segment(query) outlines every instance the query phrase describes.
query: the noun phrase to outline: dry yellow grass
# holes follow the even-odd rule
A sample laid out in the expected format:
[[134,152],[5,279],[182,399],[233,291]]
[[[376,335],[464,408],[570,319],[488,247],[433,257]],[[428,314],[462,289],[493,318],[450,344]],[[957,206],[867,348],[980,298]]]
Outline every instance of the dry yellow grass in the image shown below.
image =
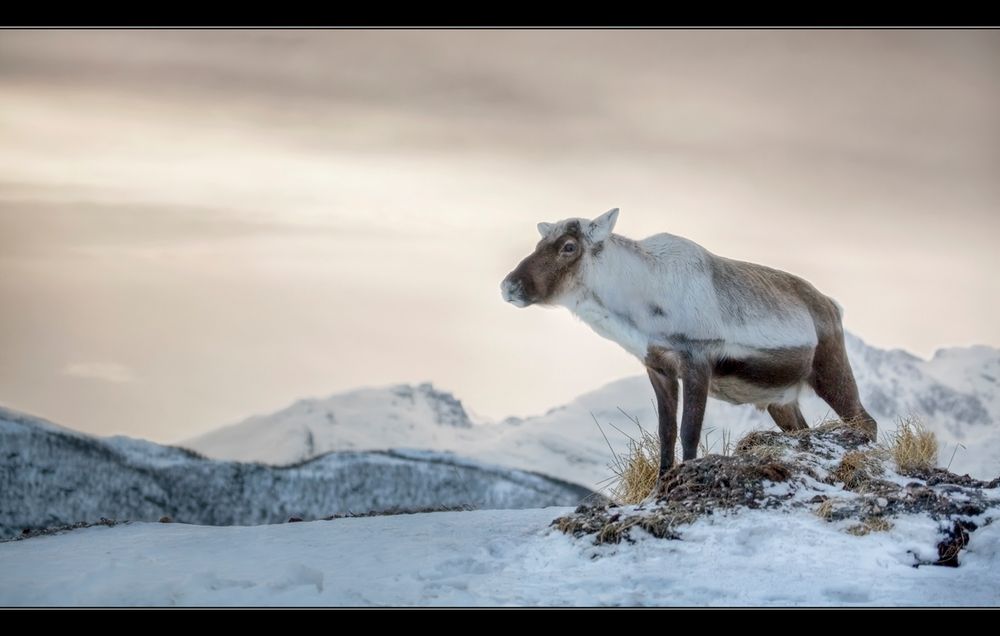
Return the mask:
[[639,438],[630,437],[626,451],[622,456],[614,452],[611,467],[614,483],[609,490],[612,497],[621,504],[638,504],[650,494],[657,482],[660,461],[659,442],[656,436],[640,428]]
[[938,451],[938,444],[934,433],[926,429],[919,419],[913,416],[901,419],[895,431],[889,434],[884,446],[886,451],[896,465],[898,471],[904,475],[924,473],[935,467],[937,463]]
[[825,499],[818,507],[815,511],[816,515],[825,520],[831,520],[835,507],[834,499]]
[[878,476],[884,473],[884,468],[876,450],[863,451],[854,450],[844,454],[839,464],[832,472],[833,477],[844,484],[845,489],[855,490],[863,487]]
[[882,517],[869,517],[861,524],[854,525],[846,529],[847,533],[857,536],[863,536],[875,532],[885,532],[890,530],[895,526],[892,522]]
[[763,431],[755,430],[747,433],[732,447],[733,455],[748,455],[766,461],[774,461],[784,454],[785,448],[782,444],[775,442],[777,433],[770,431]]

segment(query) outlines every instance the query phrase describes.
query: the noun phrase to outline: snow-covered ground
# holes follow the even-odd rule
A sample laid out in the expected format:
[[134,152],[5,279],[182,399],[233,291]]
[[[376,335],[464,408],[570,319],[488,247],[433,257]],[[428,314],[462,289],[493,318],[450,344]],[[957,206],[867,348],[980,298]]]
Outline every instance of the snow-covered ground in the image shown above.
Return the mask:
[[[619,409],[638,419],[647,430],[656,431],[654,395],[645,375],[615,381],[539,416],[495,422],[477,422],[454,396],[428,385],[362,389],[321,399],[304,399],[275,414],[256,416],[181,444],[213,458],[284,464],[298,461],[332,450],[408,447],[447,450],[480,460],[538,472],[596,489],[608,476],[609,448],[594,420],[596,416],[617,453],[623,452],[629,439],[611,426],[634,435],[636,426]],[[924,360],[903,351],[877,349],[848,333],[847,348],[865,405],[879,422],[882,431],[892,431],[897,418],[915,414],[938,435],[941,451],[939,462],[953,471],[988,480],[1000,473],[1000,350],[983,346],[939,350],[931,360]],[[767,414],[748,406],[735,406],[709,399],[704,432],[711,450],[720,451],[724,431],[735,440],[751,429],[776,429]],[[834,415],[825,403],[811,393],[803,399],[803,413],[812,424]]]
[[976,531],[959,568],[913,566],[916,556],[932,559],[938,526],[925,516],[900,520],[892,531],[856,537],[808,512],[744,511],[732,516],[713,515],[683,529],[681,541],[660,540],[641,535],[635,544],[594,546],[589,538],[575,539],[547,527],[552,519],[572,509],[455,512],[346,519],[253,527],[211,527],[144,523],[88,529],[0,544],[0,605],[721,605],[958,605],[1000,605],[1000,523]]

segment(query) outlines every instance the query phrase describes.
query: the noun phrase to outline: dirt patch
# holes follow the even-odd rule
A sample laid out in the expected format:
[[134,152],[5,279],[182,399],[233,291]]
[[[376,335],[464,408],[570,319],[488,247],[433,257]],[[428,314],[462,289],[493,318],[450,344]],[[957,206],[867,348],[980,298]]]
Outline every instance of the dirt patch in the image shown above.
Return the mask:
[[42,536],[60,534],[79,529],[97,526],[112,526],[128,524],[130,521],[120,521],[101,517],[99,521],[95,522],[78,522],[71,524],[67,524],[38,529],[24,528],[19,535],[4,540],[0,540],[0,542],[17,541]]
[[349,512],[336,514],[320,518],[322,520],[332,520],[344,518],[350,518],[403,515],[418,514],[436,512],[454,512],[471,511],[477,509],[472,506],[439,506],[415,508],[393,508],[381,510],[373,510],[365,512]]
[[662,493],[656,504],[648,507],[622,507],[614,504],[582,505],[571,515],[557,519],[552,524],[561,531],[575,536],[594,535],[594,542],[598,544],[632,541],[631,529],[640,528],[657,538],[678,539],[680,527],[692,522],[701,516],[739,507],[753,508],[776,507],[791,494],[767,494],[766,487],[770,484],[780,483],[791,478],[795,471],[791,465],[774,458],[767,459],[752,455],[739,455],[729,456],[711,455],[700,459],[679,464],[665,475]]
[[660,505],[652,509],[646,514],[630,514],[624,508],[612,504],[592,506],[581,505],[570,515],[556,519],[551,524],[563,532],[578,537],[586,535],[594,535],[594,544],[619,543],[624,540],[632,543],[631,529],[637,527],[660,539],[680,539],[678,527],[696,520],[698,514],[681,505]]
[[977,529],[977,525],[969,521],[965,521],[957,520],[949,531],[944,539],[937,545],[939,559],[932,564],[950,567],[959,567],[959,562],[958,557],[961,550],[965,548],[968,544],[970,539],[970,533]]

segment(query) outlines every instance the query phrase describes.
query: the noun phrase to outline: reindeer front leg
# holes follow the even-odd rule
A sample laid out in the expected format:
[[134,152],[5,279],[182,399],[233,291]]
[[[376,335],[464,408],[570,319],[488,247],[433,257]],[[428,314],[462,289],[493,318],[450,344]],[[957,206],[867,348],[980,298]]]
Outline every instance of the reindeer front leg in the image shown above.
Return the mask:
[[681,378],[683,385],[683,409],[681,427],[682,458],[685,462],[696,457],[707,401],[711,376],[711,367],[706,363],[688,358],[681,366]]
[[670,368],[656,368],[648,367],[647,371],[657,399],[659,425],[658,427],[660,450],[658,480],[657,485],[661,485],[665,474],[673,465],[677,431],[678,378],[676,372]]

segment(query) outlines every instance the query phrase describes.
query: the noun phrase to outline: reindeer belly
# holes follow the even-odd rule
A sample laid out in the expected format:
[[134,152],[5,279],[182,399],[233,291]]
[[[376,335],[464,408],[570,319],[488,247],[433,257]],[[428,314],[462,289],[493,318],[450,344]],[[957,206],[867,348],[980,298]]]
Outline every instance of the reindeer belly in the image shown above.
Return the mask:
[[811,372],[814,349],[810,346],[780,349],[761,350],[745,357],[722,357],[715,363],[708,393],[713,397],[735,404],[753,404],[762,408],[772,404],[787,404],[797,399]]
[[709,396],[733,404],[753,404],[761,409],[773,404],[786,404],[796,401],[803,387],[803,383],[784,387],[770,387],[758,385],[735,378],[718,378],[712,380],[709,390]]

